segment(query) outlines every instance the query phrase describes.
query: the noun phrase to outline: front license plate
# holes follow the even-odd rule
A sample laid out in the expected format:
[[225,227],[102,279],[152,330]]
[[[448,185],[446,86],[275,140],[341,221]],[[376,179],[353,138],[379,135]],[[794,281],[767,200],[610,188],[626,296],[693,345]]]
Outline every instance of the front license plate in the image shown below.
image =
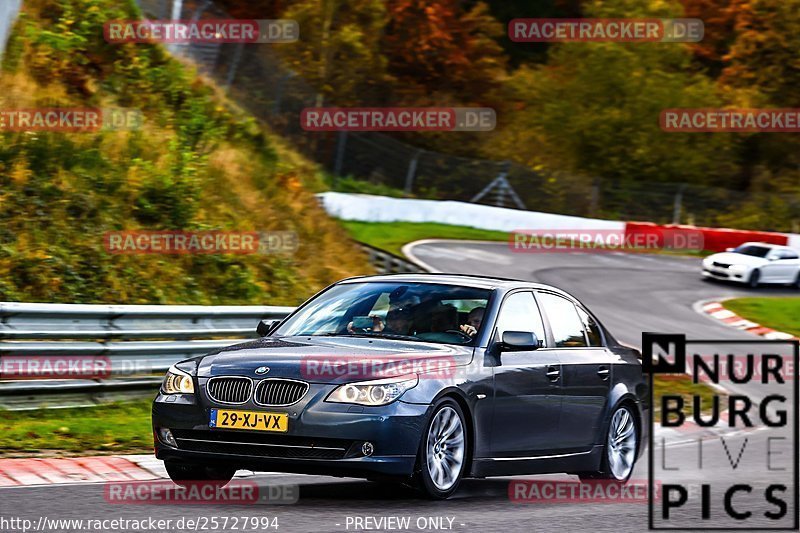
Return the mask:
[[260,431],[287,432],[288,428],[288,413],[279,413],[235,410],[228,410],[210,409],[209,428],[242,429]]

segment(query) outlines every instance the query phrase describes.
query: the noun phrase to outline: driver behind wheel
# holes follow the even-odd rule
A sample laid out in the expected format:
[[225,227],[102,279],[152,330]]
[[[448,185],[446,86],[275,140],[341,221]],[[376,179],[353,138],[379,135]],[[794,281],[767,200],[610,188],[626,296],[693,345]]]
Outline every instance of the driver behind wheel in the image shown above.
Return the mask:
[[379,331],[384,333],[404,335],[410,335],[413,319],[411,312],[407,309],[395,309],[387,312],[386,319],[386,325],[378,329],[374,329],[374,331]]

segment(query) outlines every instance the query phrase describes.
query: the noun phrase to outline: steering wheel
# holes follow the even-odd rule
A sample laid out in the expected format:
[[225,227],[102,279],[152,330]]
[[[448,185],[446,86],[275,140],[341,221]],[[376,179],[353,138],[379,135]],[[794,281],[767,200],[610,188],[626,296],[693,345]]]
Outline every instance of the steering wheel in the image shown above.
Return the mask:
[[450,329],[452,330],[446,330],[445,333],[449,333],[456,334],[460,336],[468,342],[473,340],[473,337],[464,332],[460,330],[456,330]]

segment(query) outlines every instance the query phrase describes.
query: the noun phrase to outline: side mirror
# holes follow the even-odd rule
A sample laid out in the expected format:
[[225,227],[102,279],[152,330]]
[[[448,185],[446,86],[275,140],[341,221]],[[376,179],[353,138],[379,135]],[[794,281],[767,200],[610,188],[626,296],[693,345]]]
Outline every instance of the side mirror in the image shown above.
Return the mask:
[[261,320],[258,324],[256,330],[259,336],[263,337],[268,335],[279,323],[279,320]]
[[503,333],[502,340],[499,344],[500,351],[520,351],[535,350],[539,348],[540,346],[539,340],[535,333],[531,332],[517,331],[507,331]]
[[724,250],[727,252],[732,252],[736,249],[732,247],[729,247]]

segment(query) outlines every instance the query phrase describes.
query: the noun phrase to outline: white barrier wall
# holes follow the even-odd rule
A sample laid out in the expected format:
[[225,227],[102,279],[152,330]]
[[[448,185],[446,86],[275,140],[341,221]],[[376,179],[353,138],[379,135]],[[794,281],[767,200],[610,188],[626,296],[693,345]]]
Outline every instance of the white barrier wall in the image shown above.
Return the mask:
[[6,45],[8,39],[10,35],[11,29],[16,20],[21,4],[22,0],[0,0],[0,59],[2,58]]
[[318,194],[326,211],[332,216],[346,220],[377,222],[432,222],[491,230],[508,231],[524,229],[605,230],[625,231],[625,222],[613,221],[503,208],[462,202],[396,198],[370,195],[332,192]]

